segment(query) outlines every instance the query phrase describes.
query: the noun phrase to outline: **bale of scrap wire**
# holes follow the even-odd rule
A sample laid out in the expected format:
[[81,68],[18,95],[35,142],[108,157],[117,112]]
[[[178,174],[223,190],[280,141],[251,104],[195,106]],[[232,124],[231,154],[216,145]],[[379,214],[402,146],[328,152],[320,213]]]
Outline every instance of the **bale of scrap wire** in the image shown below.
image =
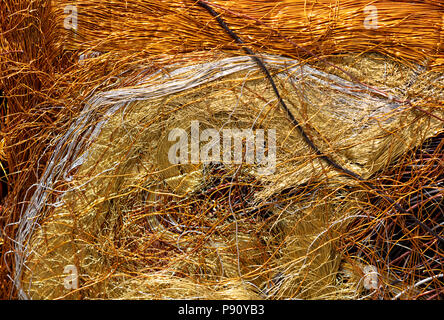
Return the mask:
[[[336,279],[343,255],[335,247],[341,228],[356,217],[360,217],[368,185],[339,174],[331,167],[325,167],[307,148],[282,111],[273,107],[273,95],[249,57],[227,57],[214,55],[211,62],[167,67],[155,74],[140,73],[134,86],[113,85],[107,90],[93,94],[70,123],[70,128],[57,139],[49,162],[19,224],[16,241],[15,283],[22,297],[47,298],[117,298],[225,297],[238,298],[333,298],[360,297],[356,288],[360,281],[337,284]],[[305,110],[309,123],[322,136],[314,141],[338,159],[360,174],[370,176],[391,163],[394,156],[403,154],[443,126],[439,120],[378,95],[378,91],[361,92],[345,79],[282,57],[264,57],[287,100],[292,102],[291,110]],[[209,129],[244,125],[277,130],[277,169],[269,177],[258,174],[254,163],[235,170],[226,163],[215,167],[201,163],[172,165],[167,155],[172,143],[165,135],[175,129],[189,130],[193,119]],[[66,266],[74,266],[82,275],[80,288],[71,292],[62,286]],[[378,65],[379,56],[365,55],[359,61],[368,65],[378,64],[377,78],[384,79],[385,66]],[[439,76],[436,72],[424,76],[422,85],[410,68],[402,71],[420,87]],[[387,84],[396,82],[396,68],[392,68]],[[427,95],[440,95],[439,87],[434,87]],[[303,96],[310,104],[299,101],[300,90],[294,88],[303,89]],[[386,190],[377,188],[368,192],[377,195]]]
[[[439,214],[414,211],[425,206],[417,177],[426,177],[428,202],[439,201],[440,186],[433,170],[415,171],[410,182],[397,182],[392,189],[387,186],[390,165],[397,159],[408,162],[405,153],[442,128],[442,3],[433,1],[244,1],[209,1],[250,50],[276,55],[265,62],[279,78],[284,99],[292,99],[292,110],[325,152],[373,183],[366,183],[338,175],[305,146],[271,96],[266,81],[236,43],[196,1],[114,1],[111,6],[104,1],[64,1],[58,2],[9,0],[2,3],[1,82],[7,96],[9,110],[2,125],[10,183],[0,224],[3,234],[1,276],[10,287],[3,288],[3,296],[18,293],[19,297],[64,298],[363,298],[362,282],[370,297],[439,297],[442,278],[435,265],[443,251],[435,237],[418,226],[417,219],[441,235]],[[184,168],[169,170],[164,159],[149,158],[159,154],[149,143],[164,143],[160,134],[174,127],[186,128],[190,114],[209,124],[232,117],[251,125],[261,102],[271,107],[266,116],[278,122],[282,135],[280,167],[281,180],[262,180],[245,170],[235,175],[224,167]],[[166,101],[188,97],[173,108],[167,103],[158,109],[147,99],[164,94]],[[81,270],[80,288],[65,287],[66,272]],[[214,114],[192,109],[211,95],[220,98],[213,101]],[[229,69],[246,68],[236,79],[224,78]],[[397,211],[389,199],[411,210],[406,213]],[[140,172],[160,181],[154,188]],[[414,267],[424,270],[426,274],[407,276]],[[379,286],[375,273],[383,275],[386,286]],[[338,132],[328,132],[329,124],[338,126]],[[342,120],[359,126],[340,126]],[[211,78],[221,71],[220,83]],[[377,231],[367,229],[369,219]],[[257,196],[267,200],[258,206]],[[151,112],[138,115],[137,108]],[[352,222],[345,235],[342,228]],[[206,66],[208,74],[198,72]]]

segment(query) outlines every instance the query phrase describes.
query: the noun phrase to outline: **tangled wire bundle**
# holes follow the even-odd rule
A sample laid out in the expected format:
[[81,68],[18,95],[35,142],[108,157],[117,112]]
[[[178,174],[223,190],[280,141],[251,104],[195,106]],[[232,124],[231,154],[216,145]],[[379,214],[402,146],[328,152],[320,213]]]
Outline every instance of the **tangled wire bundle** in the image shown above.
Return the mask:
[[[44,1],[6,0],[2,6],[1,22],[0,83],[6,102],[2,108],[2,139],[0,156],[5,186],[0,222],[0,272],[2,297],[61,299],[165,299],[172,298],[239,299],[439,299],[444,295],[443,262],[443,164],[442,157],[444,78],[442,73],[443,3],[439,1],[180,1],[176,2],[140,0],[107,2],[98,0],[49,2]],[[243,132],[241,149],[234,143],[226,144],[226,133]],[[173,162],[171,150],[185,151],[187,161]],[[186,141],[185,149],[176,150],[179,132]],[[264,135],[262,158],[258,156],[260,132]],[[206,150],[221,161],[205,159]],[[240,162],[224,156],[240,154]],[[66,271],[76,274],[74,282]],[[249,146],[249,133],[255,138]]]

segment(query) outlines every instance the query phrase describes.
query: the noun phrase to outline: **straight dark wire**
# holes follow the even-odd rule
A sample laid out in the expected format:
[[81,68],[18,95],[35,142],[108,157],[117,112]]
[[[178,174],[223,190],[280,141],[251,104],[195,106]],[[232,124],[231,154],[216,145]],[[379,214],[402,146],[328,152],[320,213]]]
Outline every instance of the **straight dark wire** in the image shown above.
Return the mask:
[[210,6],[206,3],[198,0],[197,4],[208,11],[213,16],[228,35],[239,44],[241,44],[245,53],[249,55],[265,75],[272,87],[274,92],[277,97],[280,104],[293,124],[301,135],[303,139],[316,154],[320,158],[339,171],[358,180],[370,189],[375,191],[378,195],[393,205],[398,212],[410,215],[417,224],[430,234],[434,236],[439,242],[444,243],[444,239],[412,214],[403,208],[392,199],[379,190],[371,183],[363,179],[361,176],[354,172],[343,167],[321,151],[308,136],[305,131],[291,112],[283,100],[275,83],[270,73],[262,60],[249,48],[245,44],[236,33],[232,31],[218,13]]

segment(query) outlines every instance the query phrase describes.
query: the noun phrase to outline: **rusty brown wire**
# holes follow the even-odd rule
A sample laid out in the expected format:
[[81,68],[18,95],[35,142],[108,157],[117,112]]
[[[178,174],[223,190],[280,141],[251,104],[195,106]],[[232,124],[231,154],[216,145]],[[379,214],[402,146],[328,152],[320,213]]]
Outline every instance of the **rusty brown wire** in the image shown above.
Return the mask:
[[[182,52],[206,49],[240,49],[224,33],[216,28],[207,15],[197,9],[195,1],[145,1],[154,8],[155,23],[163,23],[154,34],[141,16],[134,13],[137,1],[118,2],[109,14],[118,14],[117,19],[126,18],[136,27],[135,32],[117,29],[119,24],[107,25],[112,19],[109,15],[96,23],[104,27],[98,31],[88,25],[81,25],[77,37],[70,36],[70,43],[60,35],[61,18],[46,1],[7,0],[1,3],[0,87],[8,98],[8,113],[2,116],[2,138],[7,139],[4,151],[9,171],[9,192],[0,212],[0,259],[0,298],[15,297],[10,278],[13,263],[12,256],[15,224],[20,218],[21,207],[26,206],[32,186],[44,169],[53,140],[65,127],[85,96],[72,97],[72,93],[100,86],[115,75],[122,73],[141,62],[152,61],[154,71],[173,61],[199,61],[201,54],[182,56]],[[342,1],[343,14],[325,5],[331,1],[318,2],[320,15],[307,24],[297,21],[307,17],[301,14],[305,1],[294,1],[295,7],[284,15],[274,11],[279,2],[267,8],[268,2],[258,1],[212,1],[217,7],[225,9],[223,15],[238,34],[249,40],[247,44],[261,52],[273,53],[308,59],[307,50],[321,57],[344,52],[361,52],[372,50],[394,56],[404,63],[423,63],[429,58],[428,66],[434,70],[442,70],[442,45],[443,31],[441,10],[444,5],[441,1],[408,1],[372,1],[380,10],[380,14],[390,16],[381,20],[383,30],[371,31],[364,29],[362,9],[369,1]],[[413,225],[405,214],[391,212],[389,207],[369,194],[368,202],[362,204],[362,210],[377,220],[357,219],[344,235],[340,250],[348,250],[351,260],[359,251],[366,262],[379,266],[389,274],[384,287],[378,292],[379,297],[390,298],[396,296],[392,288],[397,286],[396,280],[412,287],[419,281],[438,275],[443,262],[443,249],[434,239]],[[442,222],[442,134],[437,136],[415,153],[409,154],[398,160],[398,164],[380,174],[372,183],[395,199],[399,199],[423,221],[437,230]],[[443,278],[433,278],[430,282],[406,293],[403,298],[437,299],[443,296]],[[76,50],[91,48],[111,52],[107,56],[98,58],[90,67],[78,68]],[[84,1],[78,8],[87,8],[93,18],[103,9],[104,3],[97,1]],[[261,207],[255,214],[244,216],[246,229],[253,224],[262,224]],[[306,33],[302,37],[297,34],[311,25],[328,26]],[[401,242],[409,244],[410,250],[391,249]],[[306,49],[297,51],[282,35]],[[205,207],[209,196],[203,194],[201,201],[195,205]],[[245,210],[244,201],[240,201],[236,213],[242,214]],[[423,194],[427,187],[438,191],[431,196]],[[349,14],[351,27],[346,27],[342,18]],[[184,224],[203,223],[196,216]],[[386,223],[382,231],[375,232],[375,226]],[[121,10],[126,3],[130,4],[129,11]],[[174,59],[165,57],[165,53],[176,55]],[[63,7],[64,1],[57,4],[58,10]],[[334,19],[330,26],[330,15],[333,11]],[[147,44],[146,38],[158,39]],[[391,19],[400,23],[390,26]],[[239,16],[253,18],[249,22]],[[235,182],[235,190],[243,183]],[[127,76],[127,84],[131,83],[131,76]],[[228,201],[225,194],[219,200]],[[288,20],[288,15],[293,16],[295,21]],[[168,254],[167,247],[159,248]],[[437,106],[437,102],[431,102],[432,108]],[[126,53],[126,49],[131,49],[131,56]],[[402,31],[408,26],[409,33]]]

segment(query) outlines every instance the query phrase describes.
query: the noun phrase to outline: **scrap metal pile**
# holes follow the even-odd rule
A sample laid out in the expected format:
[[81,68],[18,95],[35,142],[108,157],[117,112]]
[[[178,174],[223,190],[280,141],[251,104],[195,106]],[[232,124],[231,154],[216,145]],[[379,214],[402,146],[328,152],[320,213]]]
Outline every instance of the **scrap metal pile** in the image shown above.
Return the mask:
[[243,0],[181,1],[149,0],[79,1],[5,0],[0,6],[0,48],[1,136],[0,150],[2,194],[0,213],[0,298],[47,299],[442,299],[444,295],[443,129],[444,113],[444,2],[432,0],[415,1],[313,0]]

